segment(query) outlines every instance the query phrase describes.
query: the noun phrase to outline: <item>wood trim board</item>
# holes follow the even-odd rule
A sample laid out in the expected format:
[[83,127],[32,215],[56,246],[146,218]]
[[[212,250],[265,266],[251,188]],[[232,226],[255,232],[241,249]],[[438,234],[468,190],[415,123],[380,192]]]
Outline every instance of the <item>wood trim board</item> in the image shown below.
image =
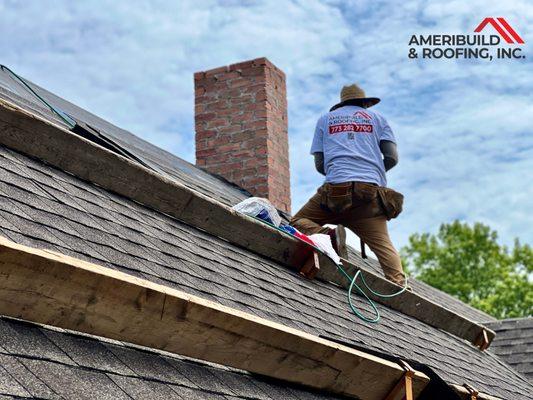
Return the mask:
[[[245,370],[317,389],[361,399],[382,400],[402,377],[405,371],[396,363],[228,307],[120,272],[54,252],[19,245],[0,236],[0,314],[35,322],[137,344]],[[417,397],[430,380],[422,372],[415,372],[413,379],[413,392]]]

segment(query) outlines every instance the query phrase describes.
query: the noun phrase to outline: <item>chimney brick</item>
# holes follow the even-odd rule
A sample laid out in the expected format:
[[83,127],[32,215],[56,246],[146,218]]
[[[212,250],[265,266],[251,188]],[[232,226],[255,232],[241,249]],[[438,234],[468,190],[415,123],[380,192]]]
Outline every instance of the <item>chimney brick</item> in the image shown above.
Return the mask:
[[290,213],[290,181],[288,147],[288,130],[285,74],[264,57],[194,74],[195,96],[196,165],[210,172],[221,176],[247,190],[255,196],[268,198],[278,209]]

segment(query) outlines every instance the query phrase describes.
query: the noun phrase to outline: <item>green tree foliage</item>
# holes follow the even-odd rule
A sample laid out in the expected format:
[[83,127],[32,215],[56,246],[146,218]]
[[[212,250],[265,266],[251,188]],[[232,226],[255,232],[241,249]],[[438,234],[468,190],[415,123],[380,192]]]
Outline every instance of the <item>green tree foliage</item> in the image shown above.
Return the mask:
[[418,279],[454,296],[465,302],[498,318],[505,318],[531,316],[533,312],[533,251],[530,245],[521,244],[517,238],[511,250],[497,242],[497,232],[480,223],[476,223],[472,226],[456,221],[449,224],[442,224],[436,235],[426,233],[410,235],[409,244],[402,249],[401,253],[408,271]]

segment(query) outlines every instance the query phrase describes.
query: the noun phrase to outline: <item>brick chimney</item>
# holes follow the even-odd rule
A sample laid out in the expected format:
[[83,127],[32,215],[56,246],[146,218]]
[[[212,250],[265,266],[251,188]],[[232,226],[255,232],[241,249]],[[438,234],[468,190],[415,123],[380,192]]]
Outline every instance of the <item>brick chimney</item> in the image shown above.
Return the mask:
[[265,58],[260,58],[194,74],[195,94],[196,165],[208,171],[221,176],[247,190],[255,196],[266,197],[279,209],[290,213],[290,180],[288,150],[288,130],[285,74]]

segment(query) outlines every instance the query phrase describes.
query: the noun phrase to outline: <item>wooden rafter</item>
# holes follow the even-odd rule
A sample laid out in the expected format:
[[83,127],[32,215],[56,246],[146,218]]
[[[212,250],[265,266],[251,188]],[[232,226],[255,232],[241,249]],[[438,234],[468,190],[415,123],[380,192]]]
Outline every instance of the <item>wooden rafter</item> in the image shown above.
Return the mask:
[[404,374],[394,387],[383,400],[414,400],[415,398],[413,394],[413,379],[415,375],[415,370],[411,368],[411,366],[402,360],[400,364],[404,370]]

